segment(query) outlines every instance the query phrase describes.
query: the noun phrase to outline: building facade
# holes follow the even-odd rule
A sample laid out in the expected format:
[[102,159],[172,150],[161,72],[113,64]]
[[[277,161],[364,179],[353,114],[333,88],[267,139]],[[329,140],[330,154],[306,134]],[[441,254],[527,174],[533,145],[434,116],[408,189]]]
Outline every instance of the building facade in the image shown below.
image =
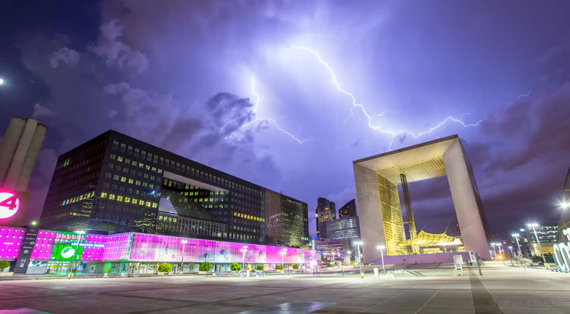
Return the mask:
[[[487,227],[483,206],[470,162],[458,136],[454,135],[432,141],[353,161],[353,165],[364,258],[366,263],[380,261],[382,255],[376,246],[381,245],[386,247],[387,256],[416,254],[422,249],[421,245],[416,245],[418,235],[415,228],[408,183],[439,177],[447,177],[458,223],[461,230],[461,236],[465,251],[472,251],[481,255],[482,259],[490,259],[487,236]],[[406,236],[398,185],[401,185],[407,212],[407,223],[410,235]],[[406,246],[407,240],[412,240],[413,246]]]
[[352,239],[360,239],[360,229],[359,224],[358,217],[347,217],[345,218],[341,218],[327,222],[326,228],[330,239],[341,239],[345,240]]
[[355,198],[344,205],[339,209],[339,218],[352,217],[356,217],[357,215],[356,202]]
[[[59,157],[43,210],[41,220],[42,227],[57,230],[75,231],[80,230],[105,230],[111,233],[136,232],[172,235],[189,235],[206,239],[215,239],[249,243],[271,243],[271,239],[267,237],[267,213],[284,213],[295,218],[295,222],[286,222],[287,226],[295,224],[282,239],[284,245],[304,246],[308,244],[308,221],[306,203],[302,202],[217,170],[115,131],[111,130],[77,147]],[[275,196],[290,201],[274,201]],[[297,204],[293,212],[291,203]]]
[[318,198],[318,204],[315,210],[316,210],[317,238],[325,239],[329,238],[326,227],[327,222],[336,219],[336,212],[335,203],[330,201],[325,198]]
[[[109,235],[79,233],[41,229],[37,233],[30,254],[31,263],[24,273],[33,274],[65,274],[70,271],[82,273],[156,273],[158,263],[172,263],[173,271],[197,272],[199,263],[206,262],[213,264],[212,271],[229,271],[232,263],[262,264],[266,270],[273,269],[269,264],[298,264],[302,267],[310,261],[316,258],[316,252],[312,250],[261,245],[248,245],[245,253],[241,250],[245,247],[242,243],[129,232]],[[14,263],[22,249],[27,230],[23,228],[0,227],[0,259]]]
[[[553,245],[557,243],[558,226],[554,224],[548,224],[541,226],[535,227],[536,232],[536,236],[535,235],[532,227],[521,228],[519,235],[520,235],[519,242],[522,256],[526,258],[532,258],[532,256],[541,256],[541,247],[544,254],[553,254]],[[513,248],[516,248],[516,241],[512,241]],[[540,242],[540,248],[537,242],[536,237],[537,236]]]
[[47,128],[36,120],[19,117],[12,117],[5,133],[0,142],[0,224],[12,226],[21,226],[23,222],[25,210],[29,196],[27,188],[46,134]]

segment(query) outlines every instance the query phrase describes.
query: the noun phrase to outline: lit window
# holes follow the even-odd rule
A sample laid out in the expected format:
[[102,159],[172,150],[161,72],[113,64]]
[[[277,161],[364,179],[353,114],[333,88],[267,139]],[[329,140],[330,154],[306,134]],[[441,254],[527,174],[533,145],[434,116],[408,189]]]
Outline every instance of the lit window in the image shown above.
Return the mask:
[[126,182],[126,177],[121,177],[121,182]]
[[158,173],[162,173],[162,169],[158,169]]
[[122,156],[118,156],[117,160],[120,162],[124,161],[123,160],[123,157]]
[[144,200],[140,200],[139,203],[139,205],[144,205]]
[[130,197],[125,197],[125,200],[123,200],[127,203],[130,203]]
[[140,181],[138,180],[134,183],[139,186],[140,186]]
[[151,207],[151,202],[150,201],[146,201],[146,205],[147,207]]
[[138,200],[134,198],[133,197],[132,202],[133,204],[137,204]]
[[123,196],[117,196],[117,201],[123,201]]
[[103,192],[101,194],[102,199],[103,198],[107,198],[107,193]]
[[146,170],[150,170],[150,166],[148,165],[145,166]]
[[144,167],[144,164],[140,163],[139,162],[139,167],[142,168]]
[[131,184],[135,183],[134,182],[134,180],[132,179],[128,179],[128,183]]
[[114,194],[110,194],[109,197],[110,200],[115,200],[115,195]]
[[152,205],[153,208],[157,208],[158,204],[153,202]]

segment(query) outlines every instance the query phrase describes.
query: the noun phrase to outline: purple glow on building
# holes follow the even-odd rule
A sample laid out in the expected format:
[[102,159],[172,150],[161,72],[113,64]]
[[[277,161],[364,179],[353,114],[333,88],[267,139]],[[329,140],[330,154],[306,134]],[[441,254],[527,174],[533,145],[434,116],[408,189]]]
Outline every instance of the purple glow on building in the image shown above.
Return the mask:
[[25,233],[26,229],[20,228],[4,227],[0,227],[0,260],[9,260],[16,259],[19,253]]
[[[279,264],[283,262],[282,252],[285,252],[284,263],[308,263],[316,254],[313,250],[238,243],[149,234],[133,233],[125,233],[110,235],[84,235],[68,232],[45,230],[39,230],[32,254],[32,260],[50,260],[54,245],[68,243],[81,243],[84,249],[81,260],[93,262],[106,261],[161,262],[201,262],[206,261],[214,263],[244,262],[242,248],[247,247],[245,258],[246,263],[268,263]],[[0,259],[7,260],[15,260],[18,255],[26,229],[20,228],[0,227]],[[87,244],[100,244],[104,245],[91,246]]]

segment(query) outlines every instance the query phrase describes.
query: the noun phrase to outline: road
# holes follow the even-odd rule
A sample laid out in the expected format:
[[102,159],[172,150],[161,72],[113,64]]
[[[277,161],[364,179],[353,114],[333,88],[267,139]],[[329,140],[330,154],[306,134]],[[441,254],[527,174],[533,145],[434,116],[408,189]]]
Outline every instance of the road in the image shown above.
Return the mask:
[[23,309],[18,312],[0,310],[0,313],[70,313],[77,314],[102,313],[106,314],[123,313],[236,313],[247,314],[274,313],[433,313],[443,314],[448,313],[570,313],[570,274],[553,273],[543,270],[502,267],[484,269],[482,278],[475,271],[465,270],[462,276],[458,276],[448,269],[420,269],[391,278],[376,278],[368,273],[363,280],[357,275],[333,275],[314,277],[308,275],[268,276],[264,278],[228,278],[193,276],[55,280],[29,280],[0,282],[0,309]]

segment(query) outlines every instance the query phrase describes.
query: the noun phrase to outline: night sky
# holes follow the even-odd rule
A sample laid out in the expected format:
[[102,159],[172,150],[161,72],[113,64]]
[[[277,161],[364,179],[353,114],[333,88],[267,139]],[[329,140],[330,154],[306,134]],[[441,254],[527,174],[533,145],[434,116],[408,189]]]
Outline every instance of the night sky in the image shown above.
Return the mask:
[[[315,228],[313,210],[320,195],[336,202],[338,207],[356,196],[351,161],[453,134],[461,136],[475,171],[491,233],[506,236],[530,220],[545,224],[559,217],[557,205],[570,162],[570,3],[566,1],[293,1],[68,1],[33,1],[5,0],[0,3],[0,76],[7,82],[0,87],[0,129],[4,131],[12,115],[37,118],[49,131],[29,188],[32,194],[28,218],[38,218],[58,155],[112,128],[221,170],[308,203],[312,236]],[[456,225],[446,178],[410,184],[417,228],[439,233]]]

